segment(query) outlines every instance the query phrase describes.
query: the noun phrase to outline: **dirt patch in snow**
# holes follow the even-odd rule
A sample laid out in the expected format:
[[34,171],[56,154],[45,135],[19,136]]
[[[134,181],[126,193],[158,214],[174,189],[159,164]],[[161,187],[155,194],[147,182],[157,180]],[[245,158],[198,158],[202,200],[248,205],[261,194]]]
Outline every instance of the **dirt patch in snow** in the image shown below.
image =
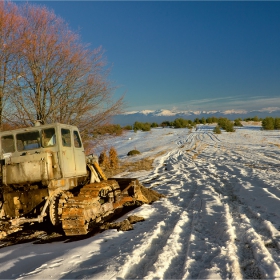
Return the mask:
[[105,230],[110,229],[116,229],[119,231],[125,231],[132,230],[133,228],[133,224],[146,220],[142,217],[138,217],[140,216],[132,215],[134,216],[130,216],[126,219],[120,222],[108,223],[110,222],[103,224],[100,228]]

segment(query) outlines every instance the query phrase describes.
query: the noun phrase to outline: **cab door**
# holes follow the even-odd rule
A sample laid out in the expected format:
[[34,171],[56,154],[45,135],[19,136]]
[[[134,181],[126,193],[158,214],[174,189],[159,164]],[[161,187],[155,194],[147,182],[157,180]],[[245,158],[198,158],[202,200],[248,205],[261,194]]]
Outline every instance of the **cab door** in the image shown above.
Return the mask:
[[83,146],[81,140],[79,133],[77,130],[73,130],[73,135],[74,149],[75,163],[76,171],[76,175],[80,176],[81,175],[85,175],[87,174],[86,165],[85,151]]
[[72,139],[71,134],[71,130],[66,128],[61,128],[61,154],[61,158],[63,169],[63,177],[72,177],[76,176],[76,172],[75,157],[73,149]]

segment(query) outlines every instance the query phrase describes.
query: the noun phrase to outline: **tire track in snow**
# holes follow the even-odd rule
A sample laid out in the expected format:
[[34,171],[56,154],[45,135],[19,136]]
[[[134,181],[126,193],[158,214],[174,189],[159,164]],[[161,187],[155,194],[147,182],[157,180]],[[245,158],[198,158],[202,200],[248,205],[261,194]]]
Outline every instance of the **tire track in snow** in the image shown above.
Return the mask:
[[[171,278],[175,279],[188,278],[198,278],[208,273],[206,269],[211,267],[212,263],[220,260],[221,258],[228,261],[234,269],[230,271],[225,268],[224,271],[218,271],[216,276],[221,275],[225,278],[234,275],[240,277],[239,266],[235,259],[231,260],[224,256],[220,257],[221,253],[221,249],[216,249],[215,246],[207,245],[208,241],[198,241],[203,244],[203,248],[212,247],[209,253],[207,249],[201,251],[201,243],[197,248],[192,242],[197,242],[197,240],[191,240],[197,235],[197,231],[201,226],[204,231],[202,222],[206,222],[203,218],[205,214],[204,212],[201,219],[200,215],[203,202],[204,203],[199,194],[196,193],[192,202],[194,207],[190,206],[188,213],[188,220],[184,225],[179,218],[174,230],[170,236],[170,240],[176,240],[175,244],[182,244],[182,246],[171,246],[168,240],[153,266],[156,268],[148,273],[147,278]],[[186,157],[179,157],[177,152],[173,154],[172,164],[184,161],[185,165],[179,169],[184,168],[190,178],[192,178],[192,182],[197,182],[200,188],[202,187],[207,178],[199,170],[194,162]],[[215,240],[216,243],[221,242],[221,247],[226,244],[224,239],[223,241],[224,231],[222,231]],[[234,252],[230,247],[227,251]],[[225,239],[227,240],[234,237],[230,236]],[[193,256],[193,252],[198,252]],[[183,244],[180,240],[184,240]],[[194,262],[194,257],[197,261]],[[225,224],[227,222],[223,219]],[[194,137],[197,139],[198,142],[198,137]],[[172,251],[171,255],[168,254]]]
[[[166,216],[164,220],[158,223],[156,230],[153,230],[153,235],[145,238],[144,243],[137,249],[139,250],[134,250],[132,256],[129,256],[126,262],[126,266],[129,267],[129,271],[125,272],[123,276],[124,279],[143,278],[147,275],[147,273],[153,269],[154,264],[158,258],[161,253],[163,248],[173,239],[174,241],[174,227],[179,231],[181,224],[189,221],[181,218],[186,216],[184,209],[188,208],[188,204],[191,202],[195,192],[196,187],[194,186],[192,190],[189,192],[188,196],[184,198],[183,203],[178,207],[176,212],[170,213]],[[174,204],[168,207],[166,213],[175,205],[175,202],[169,202]]]
[[191,238],[191,234],[193,230],[194,225],[195,215],[200,211],[202,206],[202,202],[196,194],[194,194],[193,198],[186,209],[186,210],[181,213],[179,218],[168,240],[160,253],[157,257],[156,261],[153,265],[153,270],[148,273],[144,279],[181,279],[184,273],[184,265],[187,256],[186,253],[189,249],[189,245]]
[[[169,198],[171,205],[177,206],[174,196],[178,196],[184,201],[188,200],[187,211],[180,210],[179,214],[166,219],[160,224],[156,236],[151,237],[150,243],[135,252],[128,263],[132,268],[126,273],[124,278],[159,278],[163,279],[170,278],[188,279],[199,278],[255,278],[279,277],[279,257],[278,238],[277,231],[269,221],[259,219],[258,214],[244,205],[234,192],[234,188],[229,179],[235,175],[240,176],[246,183],[246,177],[250,169],[244,167],[244,163],[256,162],[252,154],[252,149],[244,149],[239,145],[232,143],[225,143],[215,137],[210,133],[201,133],[197,132],[188,134],[185,139],[181,139],[176,142],[178,148],[170,152],[151,175],[154,181],[149,183],[160,191],[159,184],[163,184],[162,190],[168,186],[170,194],[174,192]],[[210,185],[213,191],[209,201],[216,199],[220,208],[221,215],[217,220],[219,226],[216,230],[212,227],[213,233],[207,232],[210,240],[203,240],[205,233],[199,231],[205,231],[212,226],[207,221],[206,212],[202,205],[208,202],[202,189]],[[183,171],[187,182],[193,189],[196,181],[197,187],[193,195],[187,199],[176,185],[182,178]],[[209,145],[197,159],[193,161],[193,155],[199,152],[205,143]],[[135,259],[138,254],[138,262]],[[238,166],[233,168],[234,163]],[[143,259],[139,257],[146,255]]]
[[[226,179],[221,179],[219,184],[219,176],[210,176],[208,177],[211,178],[214,185],[214,189],[225,197],[223,200],[229,206],[234,225],[239,229],[236,232],[236,244],[240,257],[241,266],[244,274],[244,278],[271,278],[280,277],[280,271],[278,265],[275,263],[279,263],[279,246],[278,240],[279,236],[274,237],[271,233],[276,231],[273,227],[273,225],[267,226],[268,221],[261,220],[258,214],[252,212],[252,211],[248,206],[244,205],[234,192],[234,189],[231,183]],[[213,173],[218,174],[219,166],[215,169],[212,163],[209,174]],[[268,249],[265,247],[272,247]]]
[[257,216],[252,214],[247,206],[242,203],[239,198],[235,195],[231,184],[227,182],[224,182],[224,186],[226,197],[224,200],[229,206],[234,226],[239,229],[236,232],[236,244],[239,252],[241,265],[244,274],[244,278],[262,279],[263,278],[275,278],[280,277],[280,272],[279,267],[275,264],[280,261],[278,257],[279,253],[278,247],[273,253],[271,248],[270,253],[264,244],[275,244],[275,241],[271,241],[273,237],[267,228],[263,224],[264,221]]
[[[178,191],[179,200],[177,196],[166,197],[169,204],[166,209],[166,214],[171,209],[175,209],[158,224],[156,230],[152,230],[155,234],[144,239],[143,244],[138,249],[134,250],[132,256],[129,256],[126,261],[126,267],[130,267],[129,271],[124,271],[121,276],[125,279],[138,278],[143,278],[147,276],[149,272],[152,273],[154,266],[159,264],[158,259],[165,258],[169,251],[165,249],[172,247],[171,239],[178,245],[177,250],[182,250],[182,247],[177,244],[185,244],[184,240],[188,239],[189,225],[191,221],[191,215],[189,216],[186,211],[192,204],[197,188],[197,184],[187,185],[182,179],[182,171],[179,171],[174,168],[168,171],[168,176],[166,176],[166,171],[161,168],[156,171],[151,177],[159,176],[157,180],[163,181],[165,185],[169,185],[170,191]],[[168,158],[165,157],[165,163],[171,166],[179,163],[180,169],[184,170],[185,168],[182,151],[176,149],[172,152],[170,152]],[[164,172],[165,182],[159,171]],[[165,269],[161,269],[162,273],[165,274]],[[170,262],[172,261],[173,255],[170,256]],[[170,187],[170,185],[174,185],[174,188]],[[165,179],[169,176],[168,180]]]
[[[201,199],[196,194],[198,186],[197,182],[189,179],[185,174],[186,181],[189,181],[189,185],[181,184],[179,193],[177,194],[180,198],[179,202],[180,208],[180,212],[165,219],[163,224],[159,224],[160,228],[156,230],[157,234],[149,238],[150,242],[149,245],[141,246],[138,251],[134,251],[132,256],[126,261],[127,267],[131,267],[130,271],[123,274],[124,279],[133,278],[152,278],[156,277],[165,278],[180,278],[185,272],[186,252],[188,249],[191,232],[193,231],[193,221],[196,214],[201,211],[202,203]],[[186,172],[196,174],[195,165],[186,157],[184,152],[180,151],[180,147],[168,153],[168,154],[161,163],[168,167],[167,170],[162,166],[156,169],[151,176],[155,182],[151,183],[152,186],[157,184],[157,181],[162,182],[172,190],[172,185],[177,184],[182,180],[182,172]],[[176,145],[181,146],[184,142],[191,146],[198,140],[192,135],[188,135],[185,141],[179,140]],[[172,209],[178,204],[178,199],[174,199],[175,192],[169,200],[173,204]],[[186,187],[189,189],[187,197],[183,192]],[[201,175],[194,175],[197,179],[201,179]],[[146,257],[139,260],[140,254]],[[140,261],[134,262],[135,259]]]
[[[238,198],[232,193],[233,187],[229,188],[227,182],[220,181],[220,185],[226,186],[223,194],[228,198],[223,200],[229,207],[229,216],[233,219],[233,224],[238,225],[242,224],[242,230],[234,231],[237,237],[234,245],[240,257],[240,262],[245,278],[278,277],[280,276],[279,272],[279,268],[274,262],[279,262],[277,248],[275,253],[269,251],[273,251],[273,248],[278,243],[266,241],[269,247],[273,247],[267,250],[265,245],[262,244],[263,240],[270,240],[271,234],[265,227],[261,229],[259,226],[259,221],[254,219],[254,215],[250,216],[248,211],[243,211],[244,213],[240,212],[240,208],[232,203]],[[197,270],[190,267],[190,272],[186,275],[195,278],[199,277],[199,273],[192,273]],[[213,184],[219,194],[222,192],[217,187],[219,184],[217,177],[212,177]],[[227,145],[227,153],[231,156],[234,145]],[[204,141],[206,138],[198,136],[199,141]],[[203,168],[203,166],[197,165],[198,169]],[[244,155],[238,159],[244,160]],[[202,172],[207,174],[207,170]],[[239,244],[241,239],[243,241]],[[255,225],[255,227],[251,228]]]
[[[188,259],[185,264],[183,278],[191,279],[212,277],[217,278],[240,278],[241,276],[239,264],[235,255],[235,248],[234,243],[230,246],[227,245],[230,241],[232,244],[235,236],[227,229],[231,227],[228,223],[229,217],[225,218],[228,212],[219,200],[217,196],[207,197],[211,191],[211,186],[210,188],[210,192],[206,192],[207,196],[202,193],[201,196],[204,197],[205,201],[209,202],[217,200],[219,201],[218,205],[215,207],[219,209],[215,214],[221,223],[225,225],[226,228],[216,233],[214,238],[209,231],[209,241],[203,239],[205,233],[201,233],[201,237],[199,237],[199,230],[207,231],[207,228],[212,226],[209,222],[209,215],[207,215],[206,210],[202,213],[198,215],[195,222],[196,226],[192,231],[193,240],[188,254]],[[204,171],[201,172],[199,165],[194,161],[196,168],[196,174],[191,174],[196,180],[200,175],[201,184],[206,190],[208,184],[209,186],[207,175]],[[228,269],[224,263],[224,269],[213,271],[211,268],[220,262],[229,263],[232,269]],[[216,214],[223,211],[223,216]]]
[[212,141],[217,142],[221,142],[221,140],[213,133],[208,132],[207,134]]

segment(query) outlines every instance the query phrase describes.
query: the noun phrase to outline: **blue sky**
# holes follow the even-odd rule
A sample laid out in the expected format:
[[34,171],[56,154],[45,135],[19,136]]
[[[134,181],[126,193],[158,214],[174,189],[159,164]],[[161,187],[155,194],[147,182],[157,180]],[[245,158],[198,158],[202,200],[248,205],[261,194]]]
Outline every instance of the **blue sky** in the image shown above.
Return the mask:
[[72,30],[76,31],[80,34],[82,42],[91,44],[91,48],[103,47],[108,63],[112,67],[110,78],[114,85],[119,87],[115,92],[116,98],[125,93],[126,111],[139,110],[173,109],[182,110],[255,110],[268,107],[280,107],[280,2],[236,2],[220,1],[214,2],[172,1],[122,1],[102,1],[69,1],[33,2],[52,9],[67,22]]

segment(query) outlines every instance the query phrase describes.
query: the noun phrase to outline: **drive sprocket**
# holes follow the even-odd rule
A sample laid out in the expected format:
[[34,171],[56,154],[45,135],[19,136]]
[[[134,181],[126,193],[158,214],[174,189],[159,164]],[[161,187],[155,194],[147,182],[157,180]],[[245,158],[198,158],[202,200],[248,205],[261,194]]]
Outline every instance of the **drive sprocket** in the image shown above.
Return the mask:
[[73,195],[71,192],[67,191],[60,191],[56,193],[55,193],[50,200],[49,211],[49,215],[51,223],[55,226],[59,226],[61,225],[61,221],[62,209],[63,207],[66,203],[69,198],[73,197]]

